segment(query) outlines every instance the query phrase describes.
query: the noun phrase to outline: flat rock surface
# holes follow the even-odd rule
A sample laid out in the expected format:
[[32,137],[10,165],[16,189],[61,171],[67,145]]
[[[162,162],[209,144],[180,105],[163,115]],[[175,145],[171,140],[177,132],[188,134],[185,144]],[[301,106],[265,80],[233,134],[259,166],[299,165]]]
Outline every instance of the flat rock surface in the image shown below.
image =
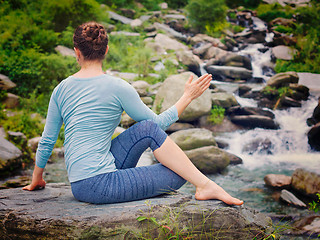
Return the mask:
[[[212,200],[208,201],[197,201],[193,199],[191,195],[179,194],[175,194],[162,196],[145,200],[114,204],[97,205],[80,202],[74,199],[69,186],[63,183],[55,184],[47,184],[46,189],[30,192],[24,191],[20,188],[0,190],[0,239],[83,239],[84,234],[94,234],[92,229],[99,229],[98,233],[106,239],[125,239],[123,235],[119,229],[127,228],[135,228],[134,232],[140,231],[142,226],[136,217],[143,216],[153,216],[160,221],[167,210],[171,209],[173,214],[176,208],[180,211],[181,224],[192,224],[192,226],[200,226],[204,229],[209,222],[212,230],[213,225],[219,229],[224,228],[226,236],[243,234],[252,236],[258,233],[263,236],[264,231],[269,227],[271,219],[263,214],[247,208],[243,206],[239,207],[230,207],[219,201]],[[198,221],[203,221],[203,216],[208,216],[205,223],[198,225]],[[111,231],[120,233],[109,238]],[[215,234],[219,234],[218,230]]]

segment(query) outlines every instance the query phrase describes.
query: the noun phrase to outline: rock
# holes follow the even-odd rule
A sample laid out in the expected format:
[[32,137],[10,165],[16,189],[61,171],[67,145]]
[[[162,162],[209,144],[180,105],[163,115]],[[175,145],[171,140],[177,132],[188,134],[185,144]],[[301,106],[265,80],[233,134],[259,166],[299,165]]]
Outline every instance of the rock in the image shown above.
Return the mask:
[[279,45],[292,46],[296,46],[297,41],[296,37],[287,35],[276,31],[273,31],[274,35],[272,42],[267,43],[266,45],[270,47],[278,46]]
[[177,131],[171,134],[170,137],[182,150],[189,150],[201,147],[208,146],[215,146],[217,145],[214,138],[214,134],[210,131],[206,129],[196,128],[192,128],[194,129],[190,129]]
[[59,44],[56,48],[55,46],[55,50],[63,56],[68,56],[75,57],[76,59],[76,55],[74,51],[74,50],[64,46],[60,45]]
[[21,150],[17,148],[17,147],[7,140],[1,137],[0,138],[0,176],[2,177],[8,173],[8,171],[12,172],[11,171],[20,167],[21,165],[21,159],[22,154]]
[[[160,223],[166,221],[167,226],[171,224],[179,229],[189,229],[189,233],[200,235],[212,239],[220,238],[237,239],[252,239],[256,236],[263,238],[268,237],[266,232],[271,226],[272,222],[270,218],[263,214],[244,206],[238,207],[229,207],[217,200],[205,201],[195,201],[191,195],[181,194],[171,194],[149,199],[147,204],[145,200],[114,204],[95,205],[76,201],[72,195],[70,187],[64,184],[47,184],[45,189],[32,192],[24,191],[20,189],[5,189],[0,192],[2,228],[0,232],[0,239],[33,239],[37,240],[44,239],[126,239],[130,236],[134,238],[141,236],[153,239],[160,236],[162,230],[158,225],[153,223],[151,218]],[[172,217],[176,220],[168,219],[168,211]],[[147,219],[138,222],[138,217]]]
[[32,152],[36,152],[38,145],[41,139],[41,137],[35,137],[33,138],[28,140],[28,146],[31,150]]
[[167,133],[172,133],[177,131],[191,129],[191,128],[195,128],[192,124],[186,123],[181,123],[177,122],[175,123],[174,123],[167,129],[166,130]]
[[144,104],[152,106],[153,105],[153,101],[152,97],[144,96],[146,97],[141,97],[141,99]]
[[194,73],[198,76],[200,76],[201,75],[200,66],[199,62],[197,60],[191,51],[177,51],[176,54],[177,57],[180,62],[188,67],[188,70],[193,72]]
[[226,50],[226,46],[219,40],[221,39],[211,37],[205,34],[197,34],[189,40],[192,45],[195,45],[204,42],[211,43],[211,46],[218,47],[224,50]]
[[289,97],[294,98],[292,99],[299,101],[303,100],[307,101],[310,94],[309,93],[309,88],[303,85],[297,84],[289,84],[289,88],[292,90],[289,96]]
[[292,228],[293,229],[292,233],[296,235],[305,235],[312,239],[318,239],[320,232],[320,216],[305,216],[298,220],[293,223]]
[[272,48],[272,53],[276,59],[287,60],[291,60],[293,59],[295,54],[297,54],[298,51],[287,46],[281,45],[277,46]]
[[64,147],[60,147],[62,148],[54,148],[50,157],[51,159],[60,158],[64,158]]
[[187,19],[186,18],[184,15],[180,14],[167,14],[163,16],[164,19],[169,20],[173,19],[178,20],[182,22],[183,22]]
[[168,9],[168,4],[165,2],[161,3],[160,2],[159,7],[162,9]]
[[227,54],[222,56],[221,58],[217,59],[218,61],[218,65],[228,66],[241,67],[245,68],[249,70],[253,70],[252,69],[251,61],[249,57],[240,55],[233,53],[229,53]]
[[305,203],[304,203],[300,200],[294,195],[290,192],[284,189],[281,192],[280,199],[281,199],[287,203],[291,204],[295,206],[305,208],[307,207]]
[[127,113],[123,113],[125,114],[122,114],[121,118],[120,125],[125,127],[129,127],[135,123],[135,122]]
[[[230,165],[235,165],[244,163],[243,162],[243,160],[239,157],[233,154],[226,151],[227,152],[225,152],[230,160]],[[218,146],[220,149],[219,143]]]
[[133,18],[136,13],[137,12],[133,9],[121,8],[119,9],[123,15],[129,18]]
[[107,11],[109,15],[110,19],[112,19],[116,21],[118,21],[124,24],[130,24],[133,20],[129,18],[122,16],[116,13],[111,11]]
[[240,97],[244,96],[244,95],[252,90],[252,88],[246,85],[242,84],[240,85],[239,86],[238,90],[238,94]]
[[154,67],[154,70],[158,72],[165,69],[165,66],[162,61],[158,61]]
[[32,181],[31,176],[20,176],[20,177],[8,180],[4,183],[5,184],[0,185],[0,189],[15,188],[22,187],[27,185]]
[[282,6],[285,7],[287,5],[291,6],[292,7],[306,6],[310,1],[311,0],[264,0],[262,1],[269,4],[278,3]]
[[3,102],[3,103],[5,106],[5,108],[11,109],[15,108],[19,106],[19,96],[16,95],[11,93],[7,93],[7,97],[6,98]]
[[269,174],[264,177],[264,181],[267,186],[279,188],[286,188],[290,186],[292,178],[291,176],[288,176],[280,174]]
[[0,89],[7,90],[11,89],[17,86],[16,85],[16,84],[11,81],[8,77],[2,74],[0,74]]
[[251,129],[257,128],[272,129],[279,129],[279,125],[278,124],[274,122],[274,120],[269,117],[265,116],[257,115],[243,115],[239,116],[234,116],[229,119],[233,122],[233,123],[238,124],[244,127]]
[[216,105],[219,106],[220,106],[226,109],[234,106],[238,106],[239,104],[233,94],[227,93],[219,92],[217,93],[213,93],[211,94],[212,106]]
[[181,33],[176,31],[175,30],[171,28],[167,25],[156,22],[155,21],[154,25],[157,30],[161,30],[166,32],[169,36],[181,41],[186,42],[187,42],[187,37]]
[[308,196],[315,197],[316,199],[316,194],[320,192],[320,175],[300,168],[297,168],[292,175],[292,188]]
[[302,106],[301,102],[295,100],[289,97],[283,97],[280,101],[281,107],[300,107]]
[[252,78],[252,71],[245,68],[239,67],[220,66],[216,66],[212,65],[204,68],[208,71],[208,73],[212,74],[213,78],[217,80],[224,80],[227,78],[229,78],[239,80],[248,80]]
[[118,31],[114,32],[111,32],[110,35],[124,35],[130,37],[135,37],[140,36],[140,33],[136,32],[119,31]]
[[258,153],[261,154],[272,154],[272,149],[274,145],[272,143],[268,138],[264,139],[260,138],[257,138],[247,144],[243,147],[242,151],[247,153],[250,154]]
[[218,147],[212,146],[204,146],[206,147],[196,148],[191,150],[185,151],[186,154],[196,167],[202,172],[206,174],[212,174],[220,172],[226,168],[230,163],[230,158],[228,154],[223,150],[219,149]]
[[311,126],[316,124],[320,122],[320,96],[318,99],[318,104],[315,108],[311,117],[307,119],[307,122],[308,126]]
[[207,51],[211,46],[212,48],[212,44],[210,43],[206,43],[202,44],[199,46],[193,49],[193,54],[197,55],[201,58],[203,58],[205,55]]
[[143,97],[148,95],[148,92],[147,91],[150,86],[150,84],[145,81],[139,80],[138,81],[134,81],[131,85],[135,88],[138,93],[140,97]]
[[298,83],[299,79],[299,77],[297,73],[295,72],[287,72],[285,73],[280,73],[273,76],[267,81],[267,85],[271,87],[275,87],[277,88],[289,86],[290,83]]
[[166,53],[166,49],[160,44],[155,42],[146,42],[145,47],[148,48],[152,49],[157,55],[162,55]]
[[272,112],[268,110],[264,110],[256,107],[244,107],[237,106],[227,109],[226,113],[228,116],[243,115],[259,115],[266,116],[272,119],[276,118],[275,117],[275,116]]
[[134,19],[130,24],[131,28],[134,29],[135,29],[142,26],[143,22],[139,19]]
[[167,50],[171,50],[176,51],[180,49],[184,50],[188,50],[188,47],[185,45],[176,40],[173,39],[163,34],[159,33],[158,33],[155,38],[155,43],[159,44],[163,49]]
[[228,54],[228,52],[217,47],[211,46],[212,47],[208,48],[203,57],[205,59],[209,59],[216,58],[219,62],[219,59]]
[[0,137],[5,138],[7,134],[6,133],[6,132],[3,127],[0,127]]
[[[157,112],[162,112],[174,105],[182,95],[184,90],[184,86],[191,74],[193,77],[193,79],[197,79],[196,75],[190,72],[185,72],[180,74],[170,76],[165,80],[161,86],[158,91],[153,105],[153,109]],[[193,101],[191,103],[184,111],[180,117],[179,116],[180,121],[192,121],[200,117],[209,113],[211,109],[211,95],[208,89],[202,95]]]
[[270,23],[271,26],[279,25],[286,26],[294,26],[294,25],[296,21],[295,19],[290,19],[279,17],[277,18],[272,20]]

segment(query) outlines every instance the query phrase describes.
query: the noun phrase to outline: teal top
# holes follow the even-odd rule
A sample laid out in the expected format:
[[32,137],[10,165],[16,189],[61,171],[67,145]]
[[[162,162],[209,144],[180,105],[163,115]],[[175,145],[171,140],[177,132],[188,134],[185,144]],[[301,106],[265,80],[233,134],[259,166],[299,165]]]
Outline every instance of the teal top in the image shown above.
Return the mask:
[[159,115],[156,114],[142,102],[136,90],[127,82],[119,78],[104,74],[99,76],[88,78],[78,78],[71,76],[61,82],[53,91],[49,104],[46,122],[42,135],[42,139],[39,143],[36,155],[36,165],[41,168],[44,168],[51,154],[53,148],[63,122],[65,125],[65,139],[64,143],[65,151],[65,158],[69,181],[73,182],[116,170],[113,156],[110,151],[111,139],[115,129],[120,122],[123,111],[136,121],[140,121],[150,119],[159,125],[164,130],[178,119],[177,107],[173,106]]

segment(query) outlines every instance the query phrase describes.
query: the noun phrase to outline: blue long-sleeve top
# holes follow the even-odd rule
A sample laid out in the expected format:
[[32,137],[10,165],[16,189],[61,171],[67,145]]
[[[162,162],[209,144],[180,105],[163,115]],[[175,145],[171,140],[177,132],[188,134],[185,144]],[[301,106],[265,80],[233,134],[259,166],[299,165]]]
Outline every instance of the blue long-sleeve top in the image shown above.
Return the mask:
[[161,114],[157,115],[143,103],[135,89],[128,83],[122,79],[104,74],[99,76],[88,78],[78,78],[71,76],[61,82],[54,90],[50,99],[46,121],[41,141],[39,143],[36,155],[36,165],[41,168],[44,168],[50,156],[63,122],[65,125],[65,139],[64,143],[65,151],[65,158],[69,181],[74,182],[104,173],[116,171],[113,154],[110,152],[111,138],[115,129],[120,122],[123,111],[136,121],[151,119],[159,125],[164,130],[174,122],[178,120],[178,113],[176,107],[173,106]]

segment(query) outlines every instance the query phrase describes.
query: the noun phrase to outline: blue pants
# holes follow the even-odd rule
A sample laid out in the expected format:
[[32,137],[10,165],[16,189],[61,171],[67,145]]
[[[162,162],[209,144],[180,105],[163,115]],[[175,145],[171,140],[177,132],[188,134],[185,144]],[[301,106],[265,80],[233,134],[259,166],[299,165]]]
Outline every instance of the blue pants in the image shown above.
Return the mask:
[[[122,133],[112,141],[110,150],[115,158],[115,164],[118,171],[98,175],[90,178],[71,183],[71,186],[74,197],[80,201],[98,204],[123,202],[143,199],[152,197],[179,189],[186,181],[174,172],[161,164],[161,163],[149,166],[139,167],[135,167],[142,153],[149,147],[154,151],[161,146],[167,137],[166,133],[150,120],[145,120],[134,125]],[[170,152],[167,156],[170,157]]]

